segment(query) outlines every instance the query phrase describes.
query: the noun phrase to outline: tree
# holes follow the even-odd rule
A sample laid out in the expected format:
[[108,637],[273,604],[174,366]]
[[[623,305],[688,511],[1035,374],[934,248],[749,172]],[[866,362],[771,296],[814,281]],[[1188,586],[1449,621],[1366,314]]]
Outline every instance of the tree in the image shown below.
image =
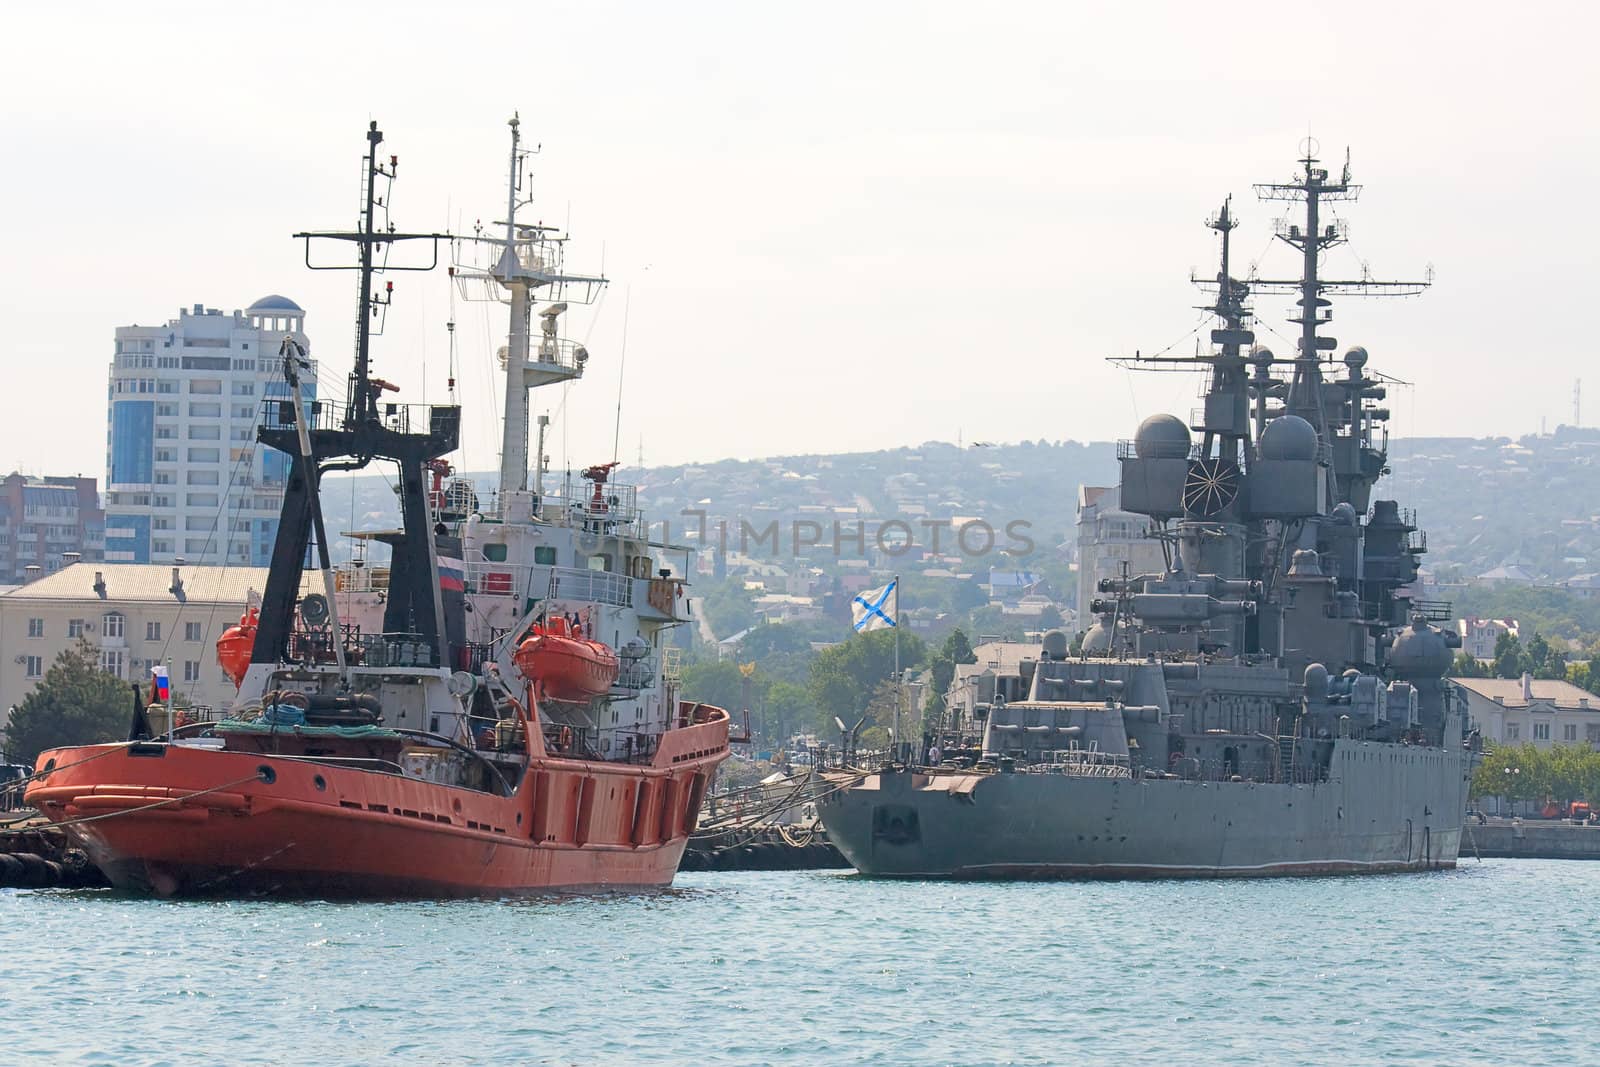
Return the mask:
[[932,676],[925,708],[926,714],[931,718],[942,714],[945,706],[944,695],[954,680],[956,665],[975,663],[976,659],[969,638],[960,628],[950,633],[938,651],[930,657],[930,667]]
[[12,713],[6,729],[6,747],[12,758],[32,764],[40,752],[57,747],[98,743],[118,739],[127,733],[131,712],[131,699],[127,684],[99,667],[97,653],[82,639],[62,651],[39,684]]
[[803,731],[815,732],[827,737],[830,733],[831,723],[820,723],[813,704],[805,687],[786,681],[776,681],[767,690],[761,702],[761,720],[758,727],[762,734],[776,745],[784,744],[790,735]]
[[742,708],[743,680],[738,666],[731,662],[711,661],[693,664],[683,669],[681,688],[684,699],[703,702],[722,708],[736,714]]
[[1467,652],[1463,651],[1457,654],[1448,672],[1450,676],[1464,678],[1481,678],[1488,677],[1490,672],[1481,662]]
[[1550,647],[1546,639],[1536,631],[1525,647],[1526,657],[1526,669],[1536,672],[1543,668],[1550,655]]
[[1520,678],[1526,668],[1527,660],[1519,638],[1508,631],[1502,631],[1497,638],[1492,671],[1495,677],[1506,679]]
[[[863,713],[879,683],[893,678],[895,659],[895,631],[884,629],[857,636],[822,651],[812,661],[808,688],[821,721],[829,723],[834,715],[851,723]],[[925,644],[914,635],[901,635],[900,640],[900,664],[903,669],[919,665],[925,658]]]
[[752,597],[740,579],[730,579],[708,592],[701,602],[703,613],[712,630],[721,640],[753,625],[756,619]]

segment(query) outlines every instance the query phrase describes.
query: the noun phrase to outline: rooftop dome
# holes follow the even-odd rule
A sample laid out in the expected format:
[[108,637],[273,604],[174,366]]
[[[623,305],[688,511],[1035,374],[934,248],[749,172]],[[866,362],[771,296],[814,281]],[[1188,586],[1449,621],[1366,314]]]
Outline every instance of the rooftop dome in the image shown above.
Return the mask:
[[1157,414],[1146,418],[1138,428],[1135,438],[1135,450],[1137,457],[1142,459],[1187,458],[1191,441],[1189,429],[1175,416],[1168,414]]
[[277,294],[270,294],[259,299],[247,308],[247,312],[267,312],[278,311],[303,313],[304,309],[288,298]]
[[1315,429],[1307,420],[1295,415],[1282,415],[1268,422],[1260,438],[1259,449],[1262,459],[1275,460],[1310,460],[1316,457],[1318,450],[1318,437]]

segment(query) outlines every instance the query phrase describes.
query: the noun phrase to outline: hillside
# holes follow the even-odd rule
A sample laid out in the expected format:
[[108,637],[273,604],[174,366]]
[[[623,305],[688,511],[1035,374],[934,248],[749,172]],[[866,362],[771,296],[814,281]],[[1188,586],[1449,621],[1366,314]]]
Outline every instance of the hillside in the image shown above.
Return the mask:
[[[1113,444],[1039,441],[961,448],[942,442],[872,453],[803,455],[619,470],[616,481],[635,484],[655,536],[731,557],[786,559],[797,554],[828,571],[828,561],[867,558],[879,537],[893,545],[908,537],[912,549],[897,557],[931,564],[948,555],[951,563],[1032,567],[1049,561],[1073,534],[1078,486],[1115,484],[1117,473]],[[1418,438],[1391,442],[1389,475],[1379,489],[1413,511],[1429,538],[1425,566],[1441,583],[1466,583],[1507,563],[1520,563],[1540,584],[1553,585],[1600,568],[1600,430],[1560,428],[1553,434],[1511,438]],[[367,476],[328,479],[326,496],[330,526],[339,531],[382,527],[399,521],[391,479]],[[979,521],[995,533],[993,551],[983,552],[984,538],[975,532],[958,545],[951,523]],[[493,483],[488,474],[474,477],[481,487]],[[1020,550],[995,558],[1007,546]]]

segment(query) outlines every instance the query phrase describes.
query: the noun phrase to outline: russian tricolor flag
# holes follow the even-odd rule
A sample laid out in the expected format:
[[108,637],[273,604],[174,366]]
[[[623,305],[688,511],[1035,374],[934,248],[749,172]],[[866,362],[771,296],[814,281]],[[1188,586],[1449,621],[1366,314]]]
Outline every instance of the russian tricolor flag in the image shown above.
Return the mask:
[[441,590],[461,593],[465,593],[465,562],[459,559],[438,557],[438,565],[440,586]]
[[153,676],[157,703],[169,703],[171,695],[169,679],[166,668],[163,664],[150,668]]

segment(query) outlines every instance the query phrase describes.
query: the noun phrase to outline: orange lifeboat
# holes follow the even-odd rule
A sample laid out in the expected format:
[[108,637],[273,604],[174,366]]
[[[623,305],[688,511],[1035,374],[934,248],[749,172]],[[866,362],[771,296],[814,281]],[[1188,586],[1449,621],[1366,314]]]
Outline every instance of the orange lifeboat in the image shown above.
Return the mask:
[[518,669],[548,700],[582,702],[609,692],[618,674],[618,658],[612,649],[602,643],[574,635],[567,620],[558,618],[543,624],[535,624],[528,637],[521,642],[513,658]]
[[228,627],[218,639],[216,645],[217,659],[225,674],[237,688],[241,685],[251,661],[259,616],[258,609],[251,607],[240,619],[238,624]]

